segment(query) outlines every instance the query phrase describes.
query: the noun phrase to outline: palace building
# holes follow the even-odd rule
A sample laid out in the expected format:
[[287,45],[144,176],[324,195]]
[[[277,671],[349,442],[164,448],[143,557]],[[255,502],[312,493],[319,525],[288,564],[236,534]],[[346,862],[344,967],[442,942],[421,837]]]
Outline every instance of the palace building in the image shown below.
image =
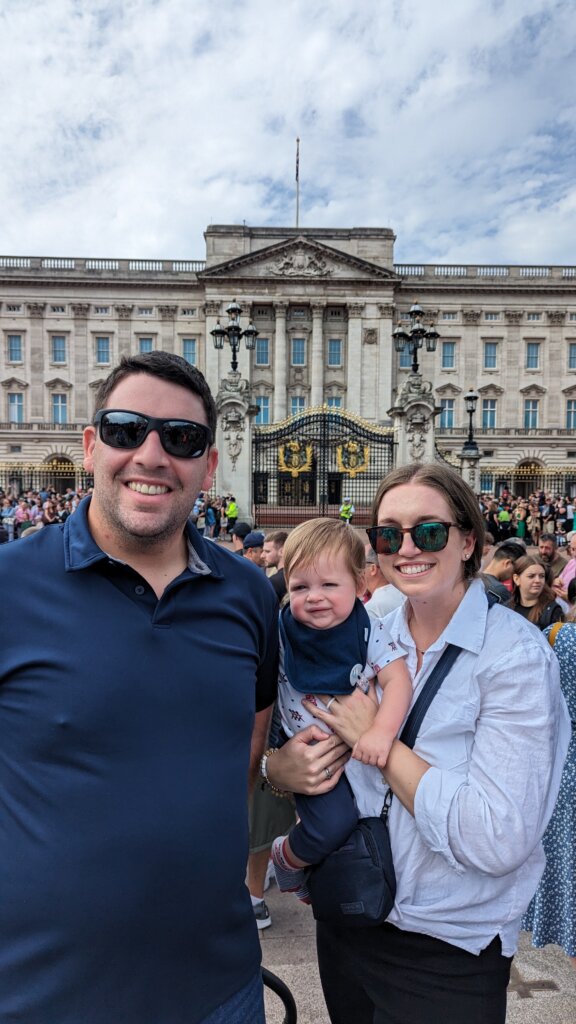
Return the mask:
[[395,264],[393,231],[387,228],[319,229],[214,225],[205,230],[206,258],[196,260],[0,257],[0,485],[34,486],[39,474],[52,471],[72,486],[80,481],[82,469],[82,430],[92,416],[94,391],[123,353],[163,349],[178,353],[203,370],[215,395],[230,369],[231,348],[215,349],[211,333],[234,298],[242,308],[242,328],[251,320],[258,332],[255,349],[238,351],[238,370],[250,389],[255,427],[268,427],[314,409],[341,410],[377,429],[391,427],[389,411],[411,368],[410,352],[395,352],[393,333],[398,324],[409,324],[409,309],[415,301],[423,307],[426,326],[433,322],[439,335],[436,351],[419,350],[419,370],[431,386],[437,408],[435,445],[439,455],[456,464],[470,427],[463,396],[472,388],[479,396],[473,427],[480,454],[480,489],[495,492],[504,486],[521,495],[539,487],[576,494],[576,267]]

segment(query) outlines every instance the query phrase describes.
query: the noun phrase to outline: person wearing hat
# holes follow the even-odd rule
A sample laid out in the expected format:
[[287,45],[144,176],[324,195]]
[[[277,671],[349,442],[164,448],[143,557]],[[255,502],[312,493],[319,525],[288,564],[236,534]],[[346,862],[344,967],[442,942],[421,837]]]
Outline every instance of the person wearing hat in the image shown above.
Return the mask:
[[252,531],[244,537],[243,548],[244,556],[260,568],[264,569],[265,567],[263,556],[263,548],[265,540],[264,533],[257,531]]
[[339,518],[345,523],[350,524],[355,511],[355,508],[350,498],[345,498],[339,510]]
[[230,532],[232,543],[233,552],[243,557],[244,553],[243,546],[245,537],[252,532],[251,526],[245,522],[237,522]]
[[227,527],[228,533],[232,535],[233,529],[236,524],[239,512],[238,506],[234,496],[229,496],[226,503],[226,507]]

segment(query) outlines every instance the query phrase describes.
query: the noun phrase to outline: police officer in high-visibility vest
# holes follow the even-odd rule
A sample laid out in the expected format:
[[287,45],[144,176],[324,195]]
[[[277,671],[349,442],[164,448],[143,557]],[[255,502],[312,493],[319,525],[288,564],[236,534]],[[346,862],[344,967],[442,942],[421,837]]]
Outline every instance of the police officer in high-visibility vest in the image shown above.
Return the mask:
[[339,516],[340,520],[348,524],[350,524],[355,511],[355,507],[352,503],[350,498],[345,498],[339,510]]

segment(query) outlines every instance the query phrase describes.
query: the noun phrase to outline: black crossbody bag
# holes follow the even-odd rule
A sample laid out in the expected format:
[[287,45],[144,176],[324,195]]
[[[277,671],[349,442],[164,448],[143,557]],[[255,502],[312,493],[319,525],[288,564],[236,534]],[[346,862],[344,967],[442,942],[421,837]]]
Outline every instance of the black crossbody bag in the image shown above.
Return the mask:
[[[314,916],[317,920],[332,924],[356,927],[378,926],[385,921],[393,907],[396,891],[396,881],[389,836],[387,819],[392,793],[389,788],[380,816],[360,819],[345,844],[311,869],[308,882]],[[443,681],[462,649],[449,644],[426,682],[408,717],[399,739],[407,746],[412,748],[429,707]]]

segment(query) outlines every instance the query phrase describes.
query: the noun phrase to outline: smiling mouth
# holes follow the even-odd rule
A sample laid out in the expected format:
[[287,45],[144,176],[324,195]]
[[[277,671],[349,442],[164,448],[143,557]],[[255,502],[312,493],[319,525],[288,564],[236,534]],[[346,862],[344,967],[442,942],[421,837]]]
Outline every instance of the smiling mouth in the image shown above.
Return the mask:
[[398,566],[397,568],[399,572],[403,575],[416,575],[421,574],[427,571],[432,567],[432,563],[428,564],[408,565]]
[[151,495],[160,495],[168,493],[169,489],[167,486],[157,485],[152,485],[130,481],[127,484],[128,489],[140,494]]

